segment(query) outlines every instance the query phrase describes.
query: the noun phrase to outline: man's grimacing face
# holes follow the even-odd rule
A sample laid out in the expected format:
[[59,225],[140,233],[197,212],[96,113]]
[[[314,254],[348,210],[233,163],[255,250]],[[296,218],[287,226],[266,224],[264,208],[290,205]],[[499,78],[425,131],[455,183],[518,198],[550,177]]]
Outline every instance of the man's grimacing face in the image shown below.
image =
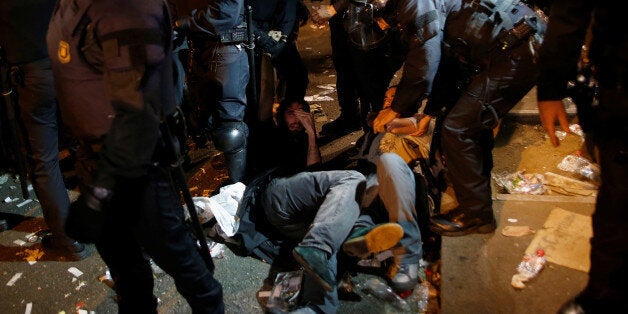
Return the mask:
[[302,110],[303,106],[300,103],[296,102],[292,102],[287,109],[284,114],[284,119],[289,130],[289,131],[293,132],[302,131],[304,128],[295,113],[295,110]]

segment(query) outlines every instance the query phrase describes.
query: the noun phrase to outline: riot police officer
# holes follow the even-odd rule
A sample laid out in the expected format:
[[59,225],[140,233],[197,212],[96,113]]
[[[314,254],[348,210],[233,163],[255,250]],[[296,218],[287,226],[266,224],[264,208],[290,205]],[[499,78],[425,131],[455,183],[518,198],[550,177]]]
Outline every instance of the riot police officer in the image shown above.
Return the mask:
[[446,115],[439,117],[441,127],[434,131],[442,134],[442,151],[447,165],[448,177],[453,186],[459,206],[449,212],[432,217],[430,227],[432,231],[444,236],[457,236],[473,233],[489,233],[495,230],[496,224],[492,208],[490,178],[492,167],[493,127],[534,85],[539,70],[534,60],[534,49],[544,31],[546,20],[520,1],[506,0],[488,0],[402,1],[390,0],[389,4],[394,4],[398,13],[398,24],[408,46],[408,52],[401,79],[391,107],[381,111],[375,121],[374,128],[376,132],[383,132],[387,123],[400,116],[407,117],[416,113],[423,99],[429,97],[426,113],[437,116],[445,106]]
[[[259,52],[270,55],[272,63],[276,70],[280,85],[277,92],[277,99],[279,103],[284,99],[304,99],[309,82],[308,72],[297,48],[296,43],[299,25],[297,18],[297,1],[291,0],[285,0],[263,1],[251,1],[253,16],[253,23],[255,28],[256,46]],[[260,55],[256,59],[256,65],[260,67]]]
[[340,114],[335,120],[322,125],[320,135],[323,136],[334,138],[348,134],[361,128],[360,113],[360,104],[357,73],[351,57],[351,48],[344,25],[344,16],[342,13],[346,7],[347,3],[343,0],[331,0],[329,5],[320,5],[321,0],[312,0],[312,3],[316,3],[315,9],[312,13],[312,21],[317,24],[322,24],[328,21],[330,29],[330,35],[332,54],[332,60],[336,74],[336,90]]
[[[628,199],[628,101],[628,36],[625,25],[625,14],[620,2],[580,0],[552,1],[547,35],[539,54],[541,69],[538,84],[538,104],[541,121],[553,145],[558,146],[560,142],[555,135],[555,125],[558,121],[563,130],[568,131],[569,123],[562,99],[570,95],[577,100],[579,122],[586,134],[587,143],[594,145],[598,154],[590,152],[601,166],[601,182],[592,219],[593,236],[590,240],[590,267],[587,284],[579,294],[568,301],[557,311],[561,314],[578,313],[628,313],[627,295],[628,287],[625,283],[628,278],[626,267],[628,260],[628,211],[624,210]],[[575,78],[577,69],[586,70],[589,65],[595,69],[592,77],[583,76],[592,80],[577,81],[587,88],[575,88],[583,94],[575,95],[567,90],[568,80]],[[586,43],[590,34],[589,55],[581,59],[582,45]]]
[[247,104],[246,92],[249,79],[249,65],[246,50],[247,30],[244,21],[244,0],[218,0],[208,1],[186,0],[175,0],[174,3],[177,7],[176,25],[180,31],[187,34],[191,61],[188,80],[191,101],[202,111],[199,123],[207,123],[206,126],[211,135],[214,146],[224,154],[230,182],[241,181],[246,172],[247,138],[250,130],[244,122]]
[[45,38],[49,20],[55,4],[55,0],[12,0],[4,3],[0,9],[0,44],[6,53],[6,58],[14,73],[13,77],[19,80],[15,82],[18,98],[18,104],[22,123],[25,131],[24,136],[30,169],[30,175],[36,195],[41,204],[44,218],[50,230],[42,239],[42,246],[49,252],[56,252],[68,259],[80,260],[88,256],[84,245],[67,236],[64,229],[70,201],[59,164],[59,121],[51,65],[45,42]]
[[214,279],[212,261],[203,259],[186,225],[179,194],[173,186],[172,167],[175,139],[170,136],[166,124],[176,111],[172,65],[172,30],[167,6],[163,0],[142,0],[86,1],[60,0],[57,4],[51,20],[47,37],[48,52],[52,57],[56,89],[60,104],[72,133],[80,142],[77,170],[80,180],[81,196],[71,206],[66,231],[79,239],[94,242],[100,255],[109,268],[115,284],[120,312],[157,312],[157,299],[153,294],[153,273],[146,253],[173,278],[179,291],[188,302],[193,313],[224,313],[221,285]]

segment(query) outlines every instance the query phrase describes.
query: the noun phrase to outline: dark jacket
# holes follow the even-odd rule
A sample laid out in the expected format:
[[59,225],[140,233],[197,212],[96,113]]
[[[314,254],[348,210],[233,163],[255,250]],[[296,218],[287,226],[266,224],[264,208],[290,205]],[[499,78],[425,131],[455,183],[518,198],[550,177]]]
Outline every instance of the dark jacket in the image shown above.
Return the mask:
[[628,84],[628,34],[623,10],[619,8],[619,3],[610,1],[568,0],[570,1],[552,1],[549,26],[549,30],[545,37],[544,44],[540,52],[539,62],[541,70],[537,91],[539,100],[558,100],[567,96],[567,81],[575,79],[577,70],[577,62],[580,55],[589,23],[594,20],[592,31],[592,41],[589,48],[589,57],[591,62],[596,68],[596,77],[601,87],[606,88],[615,88],[621,85],[625,89]]
[[45,38],[50,18],[56,1],[54,0],[3,0],[0,6],[0,45],[4,48],[8,62],[12,64],[17,64],[35,61],[47,57],[48,55]]
[[169,2],[174,3],[174,8],[171,7],[173,12],[176,12],[177,18],[181,27],[187,29],[192,33],[196,33],[207,34],[211,36],[219,36],[242,24],[244,20],[244,0],[170,0]]
[[104,144],[101,150],[93,185],[113,189],[116,178],[138,178],[144,176],[153,160],[153,155],[157,147],[160,122],[175,111],[174,88],[172,66],[172,30],[169,16],[164,16],[167,6],[163,0],[115,0],[101,1],[79,0],[61,0],[52,17],[47,38],[48,49],[51,57],[60,107],[64,116],[73,118],[66,121],[79,140],[87,141],[104,138]]

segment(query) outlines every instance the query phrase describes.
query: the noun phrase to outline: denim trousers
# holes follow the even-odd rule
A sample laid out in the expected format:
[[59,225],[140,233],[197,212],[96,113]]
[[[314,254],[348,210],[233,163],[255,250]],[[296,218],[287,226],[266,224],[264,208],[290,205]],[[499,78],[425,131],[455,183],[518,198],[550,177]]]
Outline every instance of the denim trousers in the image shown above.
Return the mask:
[[[326,252],[330,256],[328,268],[334,278],[338,278],[337,254],[353,227],[360,213],[359,200],[362,196],[366,178],[359,172],[350,170],[338,171],[301,172],[292,176],[276,178],[270,181],[261,198],[263,208],[269,222],[285,236],[292,240],[300,241],[298,245],[305,247],[314,247]],[[331,292],[325,291],[304,274],[303,291],[303,299],[306,305],[316,308],[325,313],[335,313],[338,305],[337,289]]]
[[399,264],[409,264],[418,263],[422,257],[422,239],[417,220],[417,214],[415,206],[416,195],[414,174],[410,168],[400,156],[394,153],[383,153],[376,160],[376,173],[367,174],[367,185],[364,199],[368,202],[361,205],[365,207],[364,214],[359,217],[355,225],[369,226],[377,222],[396,222],[403,228],[404,234],[398,245],[393,249],[393,253],[399,260]]
[[18,87],[20,116],[25,130],[26,145],[31,177],[35,193],[41,205],[45,222],[51,231],[56,245],[67,246],[75,242],[65,234],[64,228],[68,213],[70,202],[68,194],[59,165],[59,124],[60,120],[57,114],[57,103],[50,59],[46,58],[18,66],[24,77],[24,84]]
[[135,313],[156,312],[157,304],[153,291],[154,284],[152,271],[148,257],[152,258],[156,264],[173,278],[178,292],[186,299],[193,313],[224,313],[222,290],[220,283],[216,280],[201,256],[196,241],[192,236],[190,228],[186,225],[183,210],[178,192],[167,169],[153,166],[149,170],[149,178],[118,180],[111,203],[107,208],[109,212],[106,222],[105,233],[102,240],[96,243],[96,248],[109,269],[115,284],[115,290],[120,298],[118,305],[120,313]]

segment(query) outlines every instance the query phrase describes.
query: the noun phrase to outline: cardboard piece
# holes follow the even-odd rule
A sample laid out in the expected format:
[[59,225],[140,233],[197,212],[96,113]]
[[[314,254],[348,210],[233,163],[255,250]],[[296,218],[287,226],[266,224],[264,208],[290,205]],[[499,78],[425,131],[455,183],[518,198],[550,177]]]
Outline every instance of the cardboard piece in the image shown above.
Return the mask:
[[544,224],[544,229],[538,230],[534,238],[526,250],[526,254],[534,254],[535,250],[540,247],[544,249],[547,261],[553,263],[588,273],[590,266],[590,239],[592,235],[591,217],[575,213],[556,207],[551,212]]

